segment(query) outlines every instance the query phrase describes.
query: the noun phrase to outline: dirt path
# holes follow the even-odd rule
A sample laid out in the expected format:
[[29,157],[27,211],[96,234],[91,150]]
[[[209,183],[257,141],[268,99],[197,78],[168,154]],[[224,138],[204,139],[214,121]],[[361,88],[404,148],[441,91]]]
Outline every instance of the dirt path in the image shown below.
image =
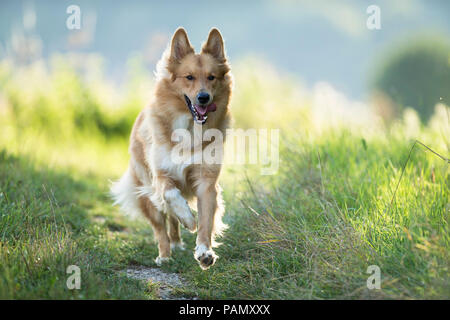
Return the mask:
[[180,300],[191,299],[195,300],[198,298],[189,298],[176,296],[175,298],[172,294],[172,291],[176,288],[184,287],[187,286],[187,282],[178,274],[174,273],[169,273],[165,272],[158,268],[153,268],[141,266],[136,267],[130,267],[122,272],[126,272],[126,276],[130,278],[159,284],[159,290],[158,294],[160,299],[167,300],[175,299]]

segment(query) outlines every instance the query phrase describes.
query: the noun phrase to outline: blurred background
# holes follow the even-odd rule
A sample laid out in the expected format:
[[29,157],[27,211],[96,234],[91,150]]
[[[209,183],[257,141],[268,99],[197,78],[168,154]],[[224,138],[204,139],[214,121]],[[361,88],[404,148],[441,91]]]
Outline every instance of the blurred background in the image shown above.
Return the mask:
[[[194,46],[198,49],[213,25],[221,30],[227,42],[228,55],[233,64],[256,58],[274,68],[280,73],[294,77],[307,90],[329,91],[333,89],[350,99],[365,102],[375,98],[383,104],[383,116],[390,117],[395,110],[384,110],[392,102],[417,109],[424,120],[428,120],[436,103],[449,99],[450,78],[448,62],[450,23],[450,3],[444,0],[424,1],[413,0],[377,1],[381,17],[381,30],[370,30],[365,26],[369,15],[366,10],[372,1],[309,1],[305,0],[227,1],[226,5],[220,2],[212,1],[130,1],[112,4],[108,1],[2,1],[0,13],[0,57],[21,66],[41,60],[47,61],[57,54],[71,54],[69,58],[79,70],[86,66],[96,72],[104,72],[105,81],[120,86],[129,82],[130,69],[139,64],[143,73],[150,74],[174,30],[180,25],[186,28]],[[65,10],[73,3],[81,8],[81,29],[71,31],[65,26],[69,15]]]
[[[250,128],[278,128],[284,132],[293,131],[295,135],[316,134],[337,127],[349,128],[364,136],[385,134],[400,121],[407,127],[408,138],[420,136],[419,129],[433,123],[446,121],[435,130],[448,132],[448,108],[450,97],[450,5],[448,1],[378,1],[379,15],[379,29],[368,28],[368,22],[374,22],[370,1],[290,1],[286,0],[248,1],[229,1],[225,4],[215,1],[197,1],[193,4],[182,1],[129,1],[112,4],[108,1],[1,1],[0,20],[0,107],[3,143],[10,149],[21,148],[28,143],[36,146],[39,135],[46,151],[56,141],[60,147],[69,146],[78,138],[77,148],[86,144],[84,136],[99,137],[118,149],[124,148],[136,115],[149,102],[154,82],[153,71],[173,32],[179,25],[187,29],[192,44],[199,50],[211,27],[218,27],[224,36],[235,82],[232,104],[235,127]],[[67,27],[76,23],[71,5],[79,7],[79,29]],[[448,148],[447,134],[442,134],[443,139],[433,139],[443,151]],[[127,154],[118,151],[124,160],[113,163],[122,168]],[[70,159],[64,156],[61,160],[65,167]],[[73,160],[77,166],[87,161]],[[95,155],[93,146],[85,146]]]

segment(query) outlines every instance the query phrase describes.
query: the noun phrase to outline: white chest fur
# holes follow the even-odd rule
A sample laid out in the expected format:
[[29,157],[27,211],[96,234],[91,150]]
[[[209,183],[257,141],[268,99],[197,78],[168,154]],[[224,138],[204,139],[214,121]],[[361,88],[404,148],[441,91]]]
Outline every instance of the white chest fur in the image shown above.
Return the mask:
[[190,122],[192,122],[192,116],[189,114],[184,114],[179,116],[173,121],[172,128],[173,130],[182,129],[186,129],[186,131],[189,127]]

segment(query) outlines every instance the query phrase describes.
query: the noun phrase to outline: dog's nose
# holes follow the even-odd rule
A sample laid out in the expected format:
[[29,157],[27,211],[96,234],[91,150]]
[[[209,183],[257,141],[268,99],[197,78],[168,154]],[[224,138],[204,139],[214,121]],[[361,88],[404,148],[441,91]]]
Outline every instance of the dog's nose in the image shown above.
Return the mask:
[[198,92],[197,99],[200,104],[205,104],[209,101],[210,97],[210,95],[208,93],[204,92],[200,92],[199,94]]

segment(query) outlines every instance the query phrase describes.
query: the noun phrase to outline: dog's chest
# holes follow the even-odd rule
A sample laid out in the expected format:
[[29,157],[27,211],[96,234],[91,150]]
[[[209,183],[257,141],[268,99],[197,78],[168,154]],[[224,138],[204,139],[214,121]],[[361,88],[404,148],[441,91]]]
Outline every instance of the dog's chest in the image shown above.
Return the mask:
[[175,130],[188,130],[190,126],[190,124],[192,120],[192,116],[189,114],[184,114],[175,118],[173,122],[172,123],[172,129]]
[[[173,130],[170,138],[172,143],[168,143],[163,145],[153,145],[150,154],[152,166],[157,170],[162,170],[173,179],[183,184],[186,184],[186,174],[189,168],[198,162],[197,160],[202,158],[202,151],[201,142],[202,130],[194,130],[197,129],[193,125],[192,116],[189,114],[177,116],[172,123],[172,128]],[[197,149],[193,146],[198,144]]]

